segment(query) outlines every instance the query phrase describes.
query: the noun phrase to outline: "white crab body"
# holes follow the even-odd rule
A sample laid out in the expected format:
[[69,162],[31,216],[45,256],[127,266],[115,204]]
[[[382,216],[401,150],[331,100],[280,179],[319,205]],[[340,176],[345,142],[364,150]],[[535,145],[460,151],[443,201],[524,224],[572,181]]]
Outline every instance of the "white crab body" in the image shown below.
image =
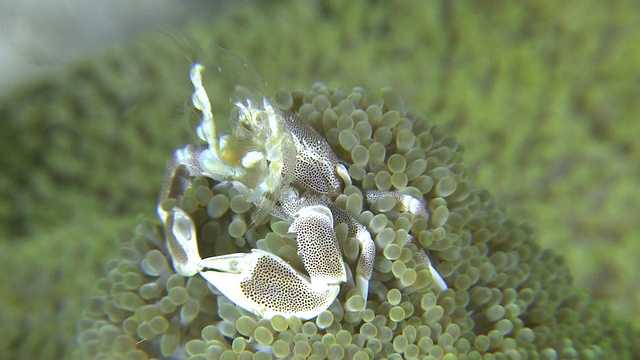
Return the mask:
[[[188,185],[190,177],[203,175],[218,181],[228,181],[261,211],[266,211],[277,217],[292,221],[288,232],[296,234],[297,250],[306,274],[302,273],[274,254],[260,250],[200,259],[195,226],[188,214],[176,207],[167,212],[158,206],[158,214],[164,224],[167,244],[176,273],[185,276],[199,274],[235,304],[259,316],[267,318],[277,315],[307,319],[315,317],[330,306],[339,293],[341,284],[350,280],[351,272],[346,267],[334,228],[337,223],[347,223],[349,235],[360,243],[360,254],[351,282],[355,283],[354,291],[366,300],[376,252],[375,245],[367,228],[345,210],[334,204],[335,198],[346,184],[351,184],[351,178],[325,139],[310,126],[291,114],[277,110],[266,100],[259,104],[237,102],[238,113],[236,126],[231,134],[218,135],[209,100],[201,81],[202,65],[196,63],[191,70],[191,80],[195,89],[192,99],[194,105],[203,115],[196,134],[207,144],[199,146],[189,145],[176,151],[169,167],[161,198],[179,197]],[[421,201],[410,196],[392,192],[370,191],[364,193],[366,200],[372,204],[388,193],[396,199],[398,209],[411,212],[416,216],[428,216]],[[421,252],[416,258],[431,269],[438,290],[446,289],[446,283],[431,265],[425,253]]]

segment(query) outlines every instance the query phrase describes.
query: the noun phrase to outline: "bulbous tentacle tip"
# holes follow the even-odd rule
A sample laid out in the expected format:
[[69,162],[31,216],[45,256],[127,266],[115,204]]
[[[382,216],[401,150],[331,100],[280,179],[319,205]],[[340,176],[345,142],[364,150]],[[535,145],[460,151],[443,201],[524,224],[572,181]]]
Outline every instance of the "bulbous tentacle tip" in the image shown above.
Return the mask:
[[270,318],[276,315],[281,315],[287,318],[292,317],[297,317],[301,319],[310,319],[315,317],[330,306],[337,296],[339,291],[339,284],[312,284],[309,278],[292,267],[282,259],[268,252],[255,249],[250,253],[239,253],[203,259],[199,264],[201,276],[225,296],[238,306],[261,317]]

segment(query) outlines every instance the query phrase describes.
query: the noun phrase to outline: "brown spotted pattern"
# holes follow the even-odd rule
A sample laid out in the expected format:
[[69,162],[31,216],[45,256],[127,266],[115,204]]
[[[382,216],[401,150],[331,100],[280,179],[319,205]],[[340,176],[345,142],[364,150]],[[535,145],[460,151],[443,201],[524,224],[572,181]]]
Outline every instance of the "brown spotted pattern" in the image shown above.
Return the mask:
[[[333,284],[346,281],[346,274],[340,246],[334,231],[332,214],[327,207],[320,205],[316,205],[303,209],[299,215],[293,222],[289,230],[297,233],[297,248],[303,264],[310,277],[312,282],[319,281]],[[325,209],[326,213],[313,211],[315,209]]]
[[278,312],[289,313],[308,311],[323,307],[331,296],[331,290],[320,291],[314,291],[299,277],[284,265],[269,257],[261,256],[256,262],[251,274],[244,280],[240,284],[241,291],[249,299],[260,305]]
[[297,153],[297,157],[294,172],[294,181],[293,185],[305,189],[309,189],[321,194],[327,194],[334,195],[338,193],[341,186],[340,182],[335,173],[335,169],[338,162],[338,158],[325,139],[306,122],[286,112],[283,117],[288,130],[295,134],[294,138],[296,143]]

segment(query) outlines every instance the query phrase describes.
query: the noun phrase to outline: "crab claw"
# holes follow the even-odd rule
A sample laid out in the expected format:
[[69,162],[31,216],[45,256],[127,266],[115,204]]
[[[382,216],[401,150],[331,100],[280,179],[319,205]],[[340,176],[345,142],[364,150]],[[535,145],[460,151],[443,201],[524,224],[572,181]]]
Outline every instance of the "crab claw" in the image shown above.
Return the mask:
[[336,298],[340,289],[338,284],[312,283],[307,276],[296,270],[279,257],[265,251],[253,249],[251,253],[239,253],[207,258],[199,262],[201,276],[238,306],[261,317],[270,318],[276,315],[281,315],[287,318],[292,317],[297,317],[304,320],[316,317],[321,312],[327,309]]
[[195,275],[199,269],[198,264],[201,259],[199,254],[195,226],[192,219],[188,214],[178,207],[174,207],[170,212],[166,213],[164,221],[166,244],[171,256],[174,268],[177,273],[182,276],[189,277]]
[[191,216],[175,205],[169,210],[163,208],[163,201],[170,198],[179,199],[190,184],[189,176],[190,166],[181,155],[190,148],[185,148],[185,150],[178,150],[168,165],[168,169],[160,195],[157,211],[158,215],[162,222],[165,230],[166,246],[170,253],[175,271],[180,275],[187,277],[195,275],[199,269],[197,265],[201,259],[199,254],[196,233],[196,227]]
[[348,280],[340,246],[334,230],[333,215],[329,208],[322,204],[314,204],[302,208],[297,212],[296,216],[289,229],[289,233],[297,233],[297,251],[301,258],[304,268],[308,273],[313,284],[339,284]]

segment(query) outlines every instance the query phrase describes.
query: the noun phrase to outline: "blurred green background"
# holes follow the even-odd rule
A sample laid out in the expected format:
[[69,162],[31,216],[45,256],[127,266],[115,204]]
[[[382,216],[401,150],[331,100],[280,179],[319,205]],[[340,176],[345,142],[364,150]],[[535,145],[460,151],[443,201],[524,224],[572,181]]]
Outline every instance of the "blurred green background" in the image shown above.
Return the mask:
[[512,218],[533,224],[540,243],[564,255],[578,285],[587,288],[594,298],[606,301],[619,317],[637,322],[640,314],[637,258],[640,254],[640,193],[637,189],[640,176],[640,147],[636,139],[640,131],[640,31],[640,12],[633,1],[455,1],[281,1],[267,3],[252,2],[226,8],[206,6],[169,25],[154,22],[151,29],[81,56],[69,64],[62,61],[43,75],[17,86],[4,86],[0,108],[0,247],[2,304],[0,352],[26,358],[33,347],[55,359],[65,353],[72,341],[74,324],[103,263],[117,253],[116,235],[120,229],[130,228],[141,217],[152,217],[165,163],[174,148],[194,140],[192,128],[198,117],[189,107],[191,89],[187,69],[217,44],[243,57],[261,73],[268,93],[280,88],[307,88],[316,80],[338,87],[394,88],[411,108],[435,122],[444,123],[465,147],[465,162],[477,187],[489,189]]

